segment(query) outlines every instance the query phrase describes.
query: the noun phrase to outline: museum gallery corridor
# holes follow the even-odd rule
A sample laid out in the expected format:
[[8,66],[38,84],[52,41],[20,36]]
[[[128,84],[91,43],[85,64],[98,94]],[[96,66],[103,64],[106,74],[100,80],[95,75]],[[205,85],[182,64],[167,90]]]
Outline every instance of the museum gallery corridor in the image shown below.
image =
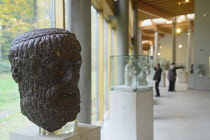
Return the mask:
[[[209,110],[210,102],[210,91],[205,91],[187,90],[187,84],[177,84],[176,92],[168,92],[167,87],[160,87],[161,94],[161,98],[154,97],[154,140],[210,140],[210,109]],[[109,126],[109,118],[108,116],[102,127],[102,140],[112,140],[109,134],[108,128]]]

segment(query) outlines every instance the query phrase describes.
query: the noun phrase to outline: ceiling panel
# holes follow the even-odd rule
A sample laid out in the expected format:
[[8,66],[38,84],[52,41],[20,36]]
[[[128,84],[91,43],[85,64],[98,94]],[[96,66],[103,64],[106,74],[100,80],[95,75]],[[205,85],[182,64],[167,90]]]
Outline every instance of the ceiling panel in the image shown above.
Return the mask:
[[[139,21],[141,21],[147,19],[151,19],[151,20],[155,18],[164,18],[168,20],[172,20],[177,16],[190,14],[194,13],[194,0],[189,0],[189,2],[187,2],[184,0],[136,0],[134,1],[138,1],[138,9]],[[172,24],[164,24],[160,25],[158,24],[157,26],[160,31],[160,33],[172,33]],[[186,21],[181,23],[177,23],[177,27],[182,29],[182,32],[187,32],[187,31],[189,27],[189,22],[191,25],[190,27],[193,27],[193,21],[190,21],[190,22],[186,20]],[[151,26],[147,26],[149,27],[143,27],[141,28],[144,33],[150,32],[155,29]],[[145,37],[143,36],[145,38],[149,37],[145,33]]]

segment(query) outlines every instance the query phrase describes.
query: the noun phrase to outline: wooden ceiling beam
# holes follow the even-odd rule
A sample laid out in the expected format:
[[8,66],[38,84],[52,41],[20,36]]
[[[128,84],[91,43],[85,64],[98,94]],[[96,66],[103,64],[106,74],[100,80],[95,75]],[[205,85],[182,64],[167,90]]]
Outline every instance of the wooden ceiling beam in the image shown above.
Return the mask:
[[189,20],[188,16],[185,15],[186,21],[188,27],[188,29],[193,27],[192,26],[190,19]]
[[154,28],[151,26],[144,26],[140,28],[143,30],[152,30]]
[[[186,22],[177,22],[177,26],[183,26],[189,24]],[[160,27],[172,27],[172,24],[159,24],[161,25],[157,25]]]
[[172,29],[160,28],[159,26],[157,30],[159,33],[166,34],[172,34]]
[[102,0],[91,0],[91,3],[94,8],[95,6],[95,9],[100,10],[104,9],[103,8],[103,4]]
[[151,20],[152,26],[155,32],[156,30],[157,32],[157,24],[153,21],[155,20]]
[[169,19],[175,16],[176,15],[169,14],[165,12],[159,10],[153,7],[151,7],[147,5],[142,2],[138,2],[138,10],[142,12],[147,13],[149,15],[151,15],[158,18],[162,18]]
[[[157,31],[162,34],[171,34],[172,33],[171,29],[163,28],[159,26],[157,26],[157,30],[154,30],[153,26],[144,26],[146,27],[141,27],[142,32],[144,32],[144,34],[149,34],[144,31],[145,30],[152,30]],[[164,27],[164,26],[163,25],[163,27]]]
[[147,33],[143,31],[141,32],[142,36],[151,37],[149,38],[154,38],[154,33]]
[[114,16],[114,0],[104,0],[103,3],[103,10],[106,15],[110,17],[110,16]]
[[142,36],[142,41],[145,40],[151,40],[149,41],[154,40],[154,37]]

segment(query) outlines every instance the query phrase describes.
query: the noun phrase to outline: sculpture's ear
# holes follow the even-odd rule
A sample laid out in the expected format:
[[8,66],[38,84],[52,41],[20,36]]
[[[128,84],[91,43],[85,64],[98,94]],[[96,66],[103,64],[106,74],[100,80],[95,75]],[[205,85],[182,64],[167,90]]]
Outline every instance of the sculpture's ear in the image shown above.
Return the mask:
[[12,76],[16,83],[20,83],[21,81],[21,79],[19,75],[20,75],[19,72],[20,71],[16,68],[12,68],[11,70],[12,72]]
[[17,57],[15,58],[14,59],[13,63],[11,67],[12,76],[16,83],[20,83],[21,81],[21,75],[20,77],[21,73],[20,68],[18,66],[18,62],[17,64],[18,58]]

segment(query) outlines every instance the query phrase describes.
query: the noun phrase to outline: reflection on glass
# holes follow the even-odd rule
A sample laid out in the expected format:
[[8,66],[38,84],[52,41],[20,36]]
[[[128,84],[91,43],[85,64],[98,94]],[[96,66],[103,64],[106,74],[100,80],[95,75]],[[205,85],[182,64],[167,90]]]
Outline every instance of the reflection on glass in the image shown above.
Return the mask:
[[115,90],[132,91],[136,91],[151,90],[153,85],[153,61],[152,57],[148,56],[140,56],[137,55],[133,56],[111,56],[111,90]]

